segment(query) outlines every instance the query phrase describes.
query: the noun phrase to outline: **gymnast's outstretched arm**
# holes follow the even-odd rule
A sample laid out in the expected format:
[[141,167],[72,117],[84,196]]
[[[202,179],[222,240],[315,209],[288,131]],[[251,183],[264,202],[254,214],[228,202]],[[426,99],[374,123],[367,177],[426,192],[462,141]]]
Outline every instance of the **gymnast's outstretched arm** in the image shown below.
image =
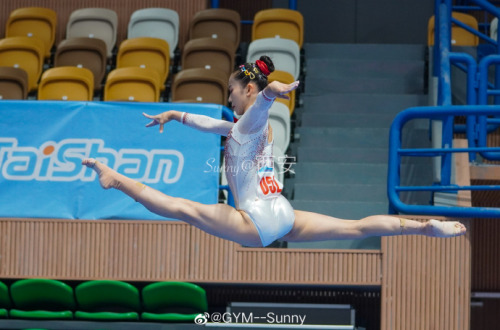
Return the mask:
[[143,113],[144,116],[152,120],[150,123],[146,124],[146,127],[150,127],[158,125],[160,126],[160,133],[164,132],[163,131],[164,124],[174,120],[180,122],[185,125],[194,128],[203,132],[207,132],[225,136],[229,133],[234,124],[234,123],[228,121],[216,119],[208,116],[187,113],[174,110],[170,110],[157,115],[150,115]]

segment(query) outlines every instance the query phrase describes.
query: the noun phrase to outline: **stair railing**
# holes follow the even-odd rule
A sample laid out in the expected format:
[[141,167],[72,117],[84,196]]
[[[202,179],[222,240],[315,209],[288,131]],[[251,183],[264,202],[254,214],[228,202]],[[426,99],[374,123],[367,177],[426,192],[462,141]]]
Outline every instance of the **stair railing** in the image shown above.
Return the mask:
[[[452,154],[457,153],[468,153],[470,161],[474,161],[478,153],[487,158],[500,160],[500,147],[487,147],[486,136],[488,130],[495,129],[500,123],[500,105],[488,105],[488,96],[493,96],[500,101],[500,56],[496,54],[486,56],[478,63],[468,54],[451,52],[451,25],[455,24],[476,35],[487,42],[495,45],[497,53],[500,54],[500,44],[495,40],[453,18],[451,0],[435,0],[435,45],[433,51],[434,66],[432,74],[437,80],[437,106],[412,108],[402,111],[392,123],[390,134],[388,183],[389,213],[405,213],[439,215],[458,217],[500,217],[500,208],[470,207],[423,205],[408,205],[402,202],[399,196],[401,192],[410,191],[447,192],[486,190],[500,190],[500,186],[485,185],[477,186],[459,186],[452,183]],[[400,186],[400,174],[401,158],[403,157],[437,157],[441,159],[440,182],[427,186]],[[402,130],[405,123],[416,118],[442,121],[442,140],[439,148],[403,149],[401,145]],[[451,64],[459,66],[467,73],[467,106],[452,106],[451,71]],[[466,131],[468,143],[468,148],[453,148],[453,138],[456,131],[454,120],[456,116],[466,116]],[[479,7],[500,18],[500,11],[486,0],[470,0]],[[497,71],[493,88],[488,82],[488,66],[499,64]]]
[[453,148],[451,144],[438,148],[402,148],[402,131],[405,124],[411,120],[418,119],[441,120],[445,121],[456,116],[500,116],[500,106],[483,105],[465,106],[449,106],[417,107],[404,110],[396,116],[391,126],[390,131],[388,174],[388,197],[390,206],[389,212],[393,214],[400,213],[415,214],[438,215],[453,217],[479,217],[484,218],[488,217],[495,218],[500,217],[500,208],[421,205],[410,205],[403,202],[400,198],[400,193],[410,191],[453,192],[464,190],[474,191],[483,190],[500,190],[500,185],[478,185],[462,186],[449,183],[437,185],[419,186],[402,186],[400,180],[401,157],[450,157],[455,153],[500,152],[500,147],[479,147]]

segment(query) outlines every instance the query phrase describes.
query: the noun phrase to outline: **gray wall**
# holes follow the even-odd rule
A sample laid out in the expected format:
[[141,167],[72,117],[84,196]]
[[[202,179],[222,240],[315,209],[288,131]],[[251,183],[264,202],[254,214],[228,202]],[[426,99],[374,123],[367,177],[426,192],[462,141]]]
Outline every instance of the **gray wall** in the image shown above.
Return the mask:
[[[305,43],[388,43],[411,44],[427,44],[427,26],[428,20],[433,14],[434,0],[298,0],[298,10],[303,14],[305,21]],[[273,0],[273,7],[288,8],[288,0]]]

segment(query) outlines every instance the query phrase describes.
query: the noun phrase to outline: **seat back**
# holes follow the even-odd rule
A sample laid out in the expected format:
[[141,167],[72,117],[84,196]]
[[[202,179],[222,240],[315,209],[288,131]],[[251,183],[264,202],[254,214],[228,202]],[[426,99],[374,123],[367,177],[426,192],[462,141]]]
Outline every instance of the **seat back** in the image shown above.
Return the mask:
[[57,22],[57,15],[55,11],[49,8],[35,7],[26,7],[24,8],[19,8],[12,11],[9,16],[6,24],[5,37],[12,37],[22,36],[31,37],[37,37],[43,41],[44,47],[44,56],[49,57],[55,41],[56,28]]
[[284,71],[290,73],[296,81],[299,77],[300,71],[300,50],[298,44],[292,40],[288,39],[274,38],[266,38],[262,39],[258,39],[253,41],[249,44],[246,62],[254,62],[260,58],[260,56],[265,55],[269,56],[273,61],[276,70]]
[[4,308],[7,309],[11,307],[12,305],[9,293],[9,290],[6,284],[2,282],[0,282],[0,308]]
[[101,88],[101,84],[106,73],[107,53],[106,43],[100,39],[84,37],[76,38],[66,39],[60,42],[57,48],[54,58],[54,67],[69,66],[74,66],[86,68],[92,72],[94,79],[94,90],[97,90]]
[[[284,71],[275,70],[275,71],[271,73],[268,77],[268,82],[270,83],[275,80],[284,83],[289,84],[294,82],[295,80],[293,76],[289,73]],[[296,94],[294,89],[293,91],[288,94],[289,99],[287,99],[277,98],[275,102],[280,102],[284,104],[288,107],[290,113],[290,117],[293,113],[295,108],[295,102]]]
[[163,85],[168,77],[170,65],[170,53],[168,43],[163,39],[147,37],[138,37],[136,38],[124,40],[120,45],[117,56],[117,68],[138,66],[137,67],[153,69],[159,73],[161,84]]
[[170,51],[170,57],[174,59],[174,52],[178,45],[179,31],[179,14],[174,10],[166,8],[143,8],[133,12],[130,18],[128,26],[127,38],[130,39],[140,37],[149,37],[163,39],[168,43]]
[[82,37],[97,38],[103,40],[106,44],[108,57],[111,57],[117,38],[117,33],[118,17],[116,12],[110,9],[104,8],[81,8],[73,11],[70,15],[66,28],[66,39],[78,37]]
[[16,309],[27,310],[73,310],[75,307],[75,303],[73,289],[65,283],[57,280],[49,279],[25,279],[17,281],[10,286],[11,297]]
[[124,67],[112,70],[108,74],[104,90],[104,101],[126,101],[149,102],[158,102],[160,94],[160,78],[158,72],[150,68],[130,67]]
[[37,84],[42,72],[44,60],[44,45],[42,41],[36,37],[12,37],[8,38],[0,39],[0,66],[7,66],[24,69],[28,76],[28,91],[33,91],[37,89]]
[[203,38],[189,40],[185,45],[182,54],[182,69],[201,68],[217,70],[226,74],[228,80],[230,75],[234,70],[234,58],[233,45],[226,40],[221,39]]
[[139,290],[131,284],[125,282],[109,280],[96,280],[92,281],[87,281],[80,284],[75,288],[75,295],[79,310],[81,310],[92,312],[119,310],[125,311],[125,310],[138,312],[140,308],[140,303]]
[[188,308],[200,313],[206,312],[208,308],[206,293],[204,289],[192,283],[182,282],[158,282],[147,285],[142,290],[143,305],[145,310],[151,312],[157,312],[169,308]]
[[491,22],[490,25],[490,38],[497,40],[498,38],[498,18],[496,17],[494,17]]
[[27,98],[28,90],[28,76],[25,70],[19,68],[0,66],[0,99],[23,100]]
[[[479,43],[479,37],[452,23],[451,34],[451,46],[477,46]],[[478,29],[478,21],[474,16],[458,12],[452,12],[452,17],[456,19],[470,27],[476,30]],[[428,46],[433,46],[435,41],[434,36],[435,19],[433,15],[428,22]]]
[[189,40],[200,38],[226,39],[232,43],[234,53],[239,46],[241,30],[241,18],[239,13],[235,10],[219,8],[212,8],[199,11],[195,14],[189,24]]
[[53,100],[76,101],[91,101],[93,98],[94,84],[94,78],[92,73],[89,69],[72,66],[66,66],[62,67],[56,67],[48,69],[42,74],[38,91],[38,100]]
[[291,127],[290,116],[290,111],[288,107],[284,104],[280,102],[274,102],[271,107],[269,111],[269,122],[272,128],[273,135],[274,145],[284,152],[287,150],[290,142]]
[[228,85],[227,76],[223,73],[217,70],[211,70],[196,68],[179,71],[173,80],[172,89],[172,101],[177,102],[190,102],[211,103],[225,105],[227,104],[227,93]]
[[254,17],[254,22],[252,26],[252,34],[251,41],[264,38],[279,38],[295,40],[301,49],[303,45],[304,23],[302,14],[298,11],[289,9],[274,8],[272,9],[267,9],[257,12]]

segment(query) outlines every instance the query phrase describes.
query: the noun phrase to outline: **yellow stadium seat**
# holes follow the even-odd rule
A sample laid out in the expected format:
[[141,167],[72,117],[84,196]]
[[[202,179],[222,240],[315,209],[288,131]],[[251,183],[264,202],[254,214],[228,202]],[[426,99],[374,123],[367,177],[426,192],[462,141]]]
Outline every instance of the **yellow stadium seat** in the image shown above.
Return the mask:
[[138,38],[127,39],[122,42],[119,47],[116,62],[116,68],[131,67],[151,68],[159,73],[162,88],[169,74],[170,62],[170,55],[169,44],[163,39],[147,37],[136,37]]
[[116,68],[109,72],[106,81],[104,91],[104,101],[126,101],[149,102],[158,102],[160,94],[160,76],[156,70],[148,68],[132,67]]
[[194,16],[190,22],[189,29],[189,39],[191,40],[201,38],[208,38],[231,41],[233,47],[232,51],[235,52],[240,43],[241,18],[238,12],[234,10],[221,8],[210,8],[212,9],[199,10]]
[[27,73],[23,69],[19,68],[0,66],[0,99],[13,99],[22,100],[27,98],[28,90],[28,77]]
[[35,91],[43,69],[44,57],[44,44],[38,37],[11,37],[9,38],[0,39],[0,66],[9,66],[24,69],[28,75],[28,91]]
[[175,102],[212,103],[216,104],[227,105],[228,93],[228,79],[225,73],[213,69],[194,68],[182,70],[174,77],[172,85],[172,101]]
[[[479,43],[479,37],[452,23],[451,34],[451,46],[477,46]],[[460,21],[473,29],[478,30],[478,23],[477,19],[473,16],[466,14],[458,12],[452,12],[452,17]],[[428,22],[428,46],[434,46],[434,37],[435,19],[433,15]]]
[[303,45],[304,25],[304,20],[302,15],[299,11],[288,9],[274,8],[272,9],[267,9],[257,12],[254,17],[254,22],[252,26],[252,35],[251,40],[253,41],[257,39],[268,38],[279,38],[295,40],[301,49]]
[[66,66],[62,67],[56,67],[48,69],[42,74],[38,90],[38,100],[53,100],[76,101],[91,101],[93,98],[94,84],[94,78],[92,73],[89,69],[72,66]]
[[53,9],[38,7],[26,7],[16,9],[11,12],[8,18],[6,25],[5,35],[7,38],[20,36],[33,37],[38,37],[44,42],[44,55],[46,58],[50,56],[55,40],[57,17],[56,13]]
[[[275,71],[271,73],[268,77],[268,82],[270,83],[273,81],[278,81],[284,83],[289,84],[295,81],[294,77],[289,73],[284,71],[276,70]],[[289,98],[290,99],[286,99],[278,98],[275,100],[284,104],[289,108],[290,114],[291,115],[293,114],[295,107],[295,90],[288,94]]]

